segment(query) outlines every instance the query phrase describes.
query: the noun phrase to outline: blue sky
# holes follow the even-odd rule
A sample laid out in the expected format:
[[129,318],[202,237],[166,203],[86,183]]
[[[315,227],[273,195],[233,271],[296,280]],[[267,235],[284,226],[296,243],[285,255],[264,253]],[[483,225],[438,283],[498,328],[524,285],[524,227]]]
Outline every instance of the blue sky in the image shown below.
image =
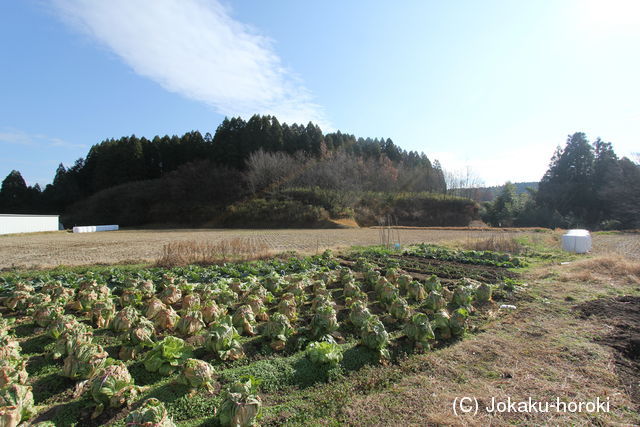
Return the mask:
[[389,137],[405,149],[423,151],[453,172],[468,166],[488,185],[540,179],[556,146],[565,142],[567,134],[579,131],[611,141],[620,156],[640,151],[640,0],[489,1],[300,1],[130,0],[92,1],[86,0],[0,1],[0,179],[17,168],[29,183],[49,184],[59,162],[69,166],[102,139],[131,135],[181,134],[192,129],[213,132],[225,115],[276,114],[281,121],[316,122],[326,131],[339,129],[358,136]]

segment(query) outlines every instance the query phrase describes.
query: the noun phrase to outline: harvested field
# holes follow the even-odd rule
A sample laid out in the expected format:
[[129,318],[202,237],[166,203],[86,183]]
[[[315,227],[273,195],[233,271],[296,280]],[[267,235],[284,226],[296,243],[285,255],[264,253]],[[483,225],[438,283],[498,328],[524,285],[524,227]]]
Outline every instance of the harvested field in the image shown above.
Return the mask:
[[[266,245],[272,252],[297,251],[304,253],[313,253],[329,248],[339,248],[357,245],[371,245],[380,243],[380,230],[371,228],[356,229],[306,230],[213,230],[209,229],[151,230],[124,230],[113,232],[77,234],[61,232],[0,236],[0,269],[17,268],[43,268],[61,265],[80,265],[152,262],[159,258],[166,243],[180,241],[198,241],[214,243],[235,238],[254,239],[257,245]],[[402,229],[398,231],[401,243],[439,243],[457,241],[463,242],[495,236],[534,236],[533,240],[542,236],[555,236],[547,233],[516,231],[465,229]],[[617,253],[633,259],[640,259],[640,236],[636,234],[616,234],[612,235],[594,235],[594,254]]]

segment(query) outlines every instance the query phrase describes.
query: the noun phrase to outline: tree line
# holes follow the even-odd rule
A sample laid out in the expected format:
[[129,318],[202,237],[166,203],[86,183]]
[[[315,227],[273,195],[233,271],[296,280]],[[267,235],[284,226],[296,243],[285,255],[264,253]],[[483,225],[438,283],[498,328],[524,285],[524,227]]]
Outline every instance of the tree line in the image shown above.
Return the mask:
[[564,148],[558,147],[553,155],[548,169],[540,181],[538,190],[531,189],[525,194],[517,195],[515,186],[510,183],[506,184],[496,199],[491,203],[485,204],[482,217],[488,223],[495,226],[513,226],[574,227],[594,229],[631,229],[640,228],[640,165],[626,157],[619,158],[610,143],[598,138],[591,144],[584,133],[578,132],[569,136]]
[[14,170],[5,178],[0,189],[0,211],[11,213],[62,213],[78,202],[102,191],[126,184],[172,176],[174,182],[176,173],[187,173],[194,170],[216,178],[218,184],[233,180],[233,189],[239,176],[247,185],[243,188],[249,192],[263,191],[271,174],[283,180],[283,173],[289,173],[288,186],[312,186],[373,191],[413,191],[442,192],[446,190],[442,169],[437,161],[431,162],[424,153],[403,150],[387,138],[359,138],[339,131],[325,134],[317,125],[280,124],[276,117],[255,115],[246,121],[241,118],[225,118],[213,135],[193,131],[180,136],[157,136],[151,139],[134,135],[117,139],[109,139],[92,146],[85,158],[80,158],[70,167],[59,164],[52,183],[41,189],[39,185],[27,186],[20,173]]

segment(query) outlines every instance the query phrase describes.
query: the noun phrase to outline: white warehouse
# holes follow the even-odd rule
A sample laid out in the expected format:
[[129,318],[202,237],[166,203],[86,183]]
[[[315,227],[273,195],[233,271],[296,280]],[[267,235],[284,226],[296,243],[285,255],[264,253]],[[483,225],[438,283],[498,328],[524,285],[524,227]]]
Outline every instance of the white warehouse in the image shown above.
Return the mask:
[[36,232],[51,231],[55,231],[59,230],[59,215],[39,215],[17,214],[0,214],[0,235],[4,234]]

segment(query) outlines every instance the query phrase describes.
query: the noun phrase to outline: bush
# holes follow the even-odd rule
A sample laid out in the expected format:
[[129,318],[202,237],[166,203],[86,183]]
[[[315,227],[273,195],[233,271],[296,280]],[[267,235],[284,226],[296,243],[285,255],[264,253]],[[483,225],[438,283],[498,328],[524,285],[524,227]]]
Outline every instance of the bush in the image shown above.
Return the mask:
[[235,227],[252,228],[289,227],[320,227],[329,226],[329,215],[327,211],[321,207],[305,204],[299,201],[289,200],[282,200],[257,198],[232,205],[227,208],[225,216],[220,225]]

